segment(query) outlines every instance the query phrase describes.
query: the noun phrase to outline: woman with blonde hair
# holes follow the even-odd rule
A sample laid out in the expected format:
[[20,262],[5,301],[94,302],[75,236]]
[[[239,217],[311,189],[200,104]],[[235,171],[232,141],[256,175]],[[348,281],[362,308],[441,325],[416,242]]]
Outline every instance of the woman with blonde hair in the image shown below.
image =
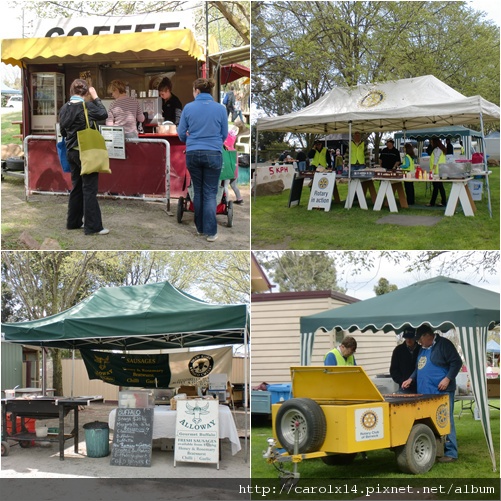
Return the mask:
[[138,138],[137,122],[143,123],[145,118],[138,100],[126,94],[126,86],[124,82],[119,80],[114,80],[109,83],[108,90],[114,99],[108,110],[108,117],[106,120],[106,125],[123,126],[126,138]]
[[217,239],[217,222],[216,218],[217,194],[222,166],[222,148],[228,134],[228,123],[226,110],[224,106],[213,99],[211,92],[215,85],[214,80],[199,78],[193,82],[193,95],[195,100],[184,107],[178,128],[178,133],[180,140],[186,143],[186,164],[192,180],[194,192],[194,200],[195,222],[198,235],[207,235],[207,241],[212,242]]

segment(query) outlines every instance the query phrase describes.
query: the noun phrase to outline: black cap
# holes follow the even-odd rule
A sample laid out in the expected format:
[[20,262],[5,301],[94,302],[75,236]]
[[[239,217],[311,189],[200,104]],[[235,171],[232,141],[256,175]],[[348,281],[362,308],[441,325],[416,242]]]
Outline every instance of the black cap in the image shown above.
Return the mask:
[[402,333],[404,339],[412,339],[415,337],[416,331],[414,328],[407,328],[403,331],[403,335]]

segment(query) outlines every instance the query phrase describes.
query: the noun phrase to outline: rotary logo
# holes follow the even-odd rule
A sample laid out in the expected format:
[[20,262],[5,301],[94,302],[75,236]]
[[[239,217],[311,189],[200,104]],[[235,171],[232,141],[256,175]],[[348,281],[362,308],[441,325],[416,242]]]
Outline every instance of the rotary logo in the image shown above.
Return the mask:
[[371,411],[366,411],[361,417],[361,424],[365,429],[370,430],[374,428],[377,424],[378,420],[378,418],[375,412]]
[[449,421],[449,412],[447,404],[442,404],[437,408],[436,417],[437,425],[442,428],[446,427]]
[[328,179],[324,177],[323,177],[319,180],[318,185],[318,186],[321,190],[322,189],[328,188],[327,187],[329,183]]
[[214,367],[214,362],[213,358],[209,355],[203,354],[198,354],[191,359],[188,364],[188,368],[191,375],[197,377],[204,377],[208,375],[212,371]]
[[360,99],[359,104],[360,107],[369,108],[374,107],[380,104],[384,101],[386,97],[384,92],[377,90],[371,91],[362,98]]
[[427,358],[424,356],[423,356],[419,358],[418,363],[418,370],[423,369],[425,366],[427,362]]

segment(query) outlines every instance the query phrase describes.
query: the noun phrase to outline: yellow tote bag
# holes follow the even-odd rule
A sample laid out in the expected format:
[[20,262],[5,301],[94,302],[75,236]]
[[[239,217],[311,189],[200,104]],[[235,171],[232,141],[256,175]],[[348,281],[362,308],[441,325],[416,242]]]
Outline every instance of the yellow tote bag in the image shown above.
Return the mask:
[[80,152],[81,170],[81,175],[85,175],[93,173],[111,173],[109,165],[109,157],[104,138],[99,131],[90,127],[89,122],[87,108],[84,101],[83,104],[87,127],[86,129],[77,132],[78,143]]

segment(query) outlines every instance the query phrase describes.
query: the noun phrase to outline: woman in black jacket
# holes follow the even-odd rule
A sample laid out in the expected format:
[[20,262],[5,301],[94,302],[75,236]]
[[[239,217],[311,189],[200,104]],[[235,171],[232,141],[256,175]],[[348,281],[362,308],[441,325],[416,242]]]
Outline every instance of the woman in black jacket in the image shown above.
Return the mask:
[[69,196],[67,222],[67,230],[83,228],[86,235],[93,234],[103,235],[108,234],[109,230],[103,227],[100,208],[97,200],[98,184],[98,173],[93,173],[81,176],[81,165],[78,144],[77,132],[86,128],[86,123],[83,104],[87,107],[89,122],[106,120],[108,113],[98,96],[96,91],[93,87],[89,87],[86,81],[81,79],[75,79],[70,88],[71,99],[63,105],[59,113],[59,119],[61,135],[66,138],[67,156],[71,169],[72,189]]

